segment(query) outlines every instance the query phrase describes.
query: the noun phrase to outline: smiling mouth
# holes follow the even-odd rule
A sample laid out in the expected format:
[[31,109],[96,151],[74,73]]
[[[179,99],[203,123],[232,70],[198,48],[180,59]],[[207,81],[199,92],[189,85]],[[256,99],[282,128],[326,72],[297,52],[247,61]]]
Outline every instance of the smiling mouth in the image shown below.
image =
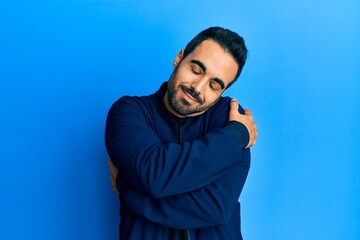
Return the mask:
[[187,92],[183,90],[183,92],[187,99],[188,98],[190,100],[194,102],[199,102],[194,98]]
[[191,100],[192,102],[196,102],[202,104],[202,101],[198,95],[198,94],[193,91],[193,90],[188,88],[184,86],[181,86],[181,89],[185,95],[187,99]]

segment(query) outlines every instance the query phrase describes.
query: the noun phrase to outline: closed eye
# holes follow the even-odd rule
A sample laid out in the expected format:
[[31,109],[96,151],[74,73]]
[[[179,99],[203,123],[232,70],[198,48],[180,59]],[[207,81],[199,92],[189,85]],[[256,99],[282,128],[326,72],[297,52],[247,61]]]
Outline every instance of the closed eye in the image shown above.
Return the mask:
[[196,75],[200,75],[202,73],[198,71],[194,68],[192,67],[191,67],[191,71]]
[[212,81],[210,83],[210,88],[215,91],[219,91],[221,88],[221,86],[217,83],[218,82]]
[[216,88],[217,90],[221,90],[225,89],[225,85],[223,81],[222,80],[218,78],[213,78],[211,82],[215,89]]

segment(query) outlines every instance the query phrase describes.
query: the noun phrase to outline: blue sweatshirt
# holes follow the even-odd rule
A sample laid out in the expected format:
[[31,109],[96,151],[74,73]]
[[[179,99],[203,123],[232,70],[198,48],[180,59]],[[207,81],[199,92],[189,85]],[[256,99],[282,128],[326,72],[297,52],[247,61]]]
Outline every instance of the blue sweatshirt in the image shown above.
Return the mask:
[[[120,194],[120,220],[119,235],[121,240],[161,240],[171,239],[170,235],[175,233],[183,239],[200,240],[210,240],[214,239],[229,240],[242,239],[240,224],[240,205],[238,200],[246,179],[250,165],[250,150],[243,148],[248,144],[249,136],[247,129],[242,123],[228,120],[230,97],[221,97],[218,102],[201,115],[184,119],[177,118],[166,109],[163,99],[168,83],[164,83],[156,93],[148,96],[138,97],[123,97],[116,101],[110,109],[107,117],[105,135],[105,142],[109,156],[119,171],[117,179],[117,184]],[[239,107],[241,114],[243,109]]]

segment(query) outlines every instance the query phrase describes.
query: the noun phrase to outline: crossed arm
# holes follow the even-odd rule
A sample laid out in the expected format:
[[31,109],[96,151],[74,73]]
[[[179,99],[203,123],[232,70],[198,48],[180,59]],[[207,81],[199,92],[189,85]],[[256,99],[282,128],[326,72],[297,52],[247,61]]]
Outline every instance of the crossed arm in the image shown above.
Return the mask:
[[[114,183],[113,188],[115,192],[119,190],[125,205],[132,211],[138,215],[153,222],[166,226],[174,228],[200,228],[213,226],[226,223],[232,214],[234,208],[237,203],[248,173],[250,162],[244,161],[244,163],[236,165],[229,169],[227,173],[222,176],[218,179],[204,187],[190,192],[162,198],[156,199],[144,194],[142,194],[128,184],[118,177],[118,188]],[[116,169],[109,160],[109,165],[112,172],[112,179],[116,181],[115,177]],[[249,159],[249,150],[247,149],[244,154],[247,159]]]
[[[135,165],[129,165],[121,169],[126,170],[119,173],[114,164],[109,160],[108,162],[111,173],[111,181],[115,192],[119,191],[127,207],[128,207],[137,214],[149,220],[160,224],[178,228],[213,226],[226,221],[231,215],[236,204],[247,175],[250,163],[250,156],[249,149],[242,149],[239,147],[233,149],[235,157],[229,162],[223,165],[216,165],[214,172],[208,171],[208,176],[201,174],[202,178],[194,178],[189,186],[184,186],[183,182],[190,182],[181,180],[180,189],[173,185],[162,185],[161,191],[156,194],[152,194],[144,184],[149,177],[139,181],[139,175],[133,176],[134,171],[127,175],[129,169]],[[233,100],[230,104],[229,121],[235,121],[240,122],[245,125],[249,133],[250,139],[247,147],[254,145],[257,136],[256,127],[250,112],[248,111],[243,115],[238,112],[238,103]],[[172,164],[179,164],[180,158],[174,158],[177,160]],[[199,164],[200,159],[192,161]],[[217,159],[220,164],[223,159]],[[151,161],[157,164],[160,161]],[[189,167],[196,167],[196,165],[190,165]],[[177,180],[181,179],[180,173]],[[171,178],[165,182],[171,182]],[[170,217],[177,216],[176,219]]]

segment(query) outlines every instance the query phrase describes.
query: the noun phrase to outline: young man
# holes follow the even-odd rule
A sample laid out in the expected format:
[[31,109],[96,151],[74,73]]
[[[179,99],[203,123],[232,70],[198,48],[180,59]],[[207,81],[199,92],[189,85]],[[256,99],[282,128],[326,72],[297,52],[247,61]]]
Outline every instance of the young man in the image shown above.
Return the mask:
[[236,101],[220,95],[238,78],[245,63],[247,52],[243,39],[237,34],[229,30],[218,27],[213,27],[203,31],[187,44],[186,48],[180,51],[173,63],[174,70],[168,82],[163,84],[157,92],[149,96],[137,97],[123,97],[114,103],[109,112],[106,123],[105,140],[108,153],[111,159],[109,163],[114,191],[120,194],[120,210],[121,220],[119,230],[120,239],[163,239],[175,240],[179,239],[206,240],[217,239],[226,240],[242,239],[240,224],[240,206],[238,199],[246,179],[250,165],[250,146],[254,145],[257,135],[256,126],[250,111],[241,109]]

